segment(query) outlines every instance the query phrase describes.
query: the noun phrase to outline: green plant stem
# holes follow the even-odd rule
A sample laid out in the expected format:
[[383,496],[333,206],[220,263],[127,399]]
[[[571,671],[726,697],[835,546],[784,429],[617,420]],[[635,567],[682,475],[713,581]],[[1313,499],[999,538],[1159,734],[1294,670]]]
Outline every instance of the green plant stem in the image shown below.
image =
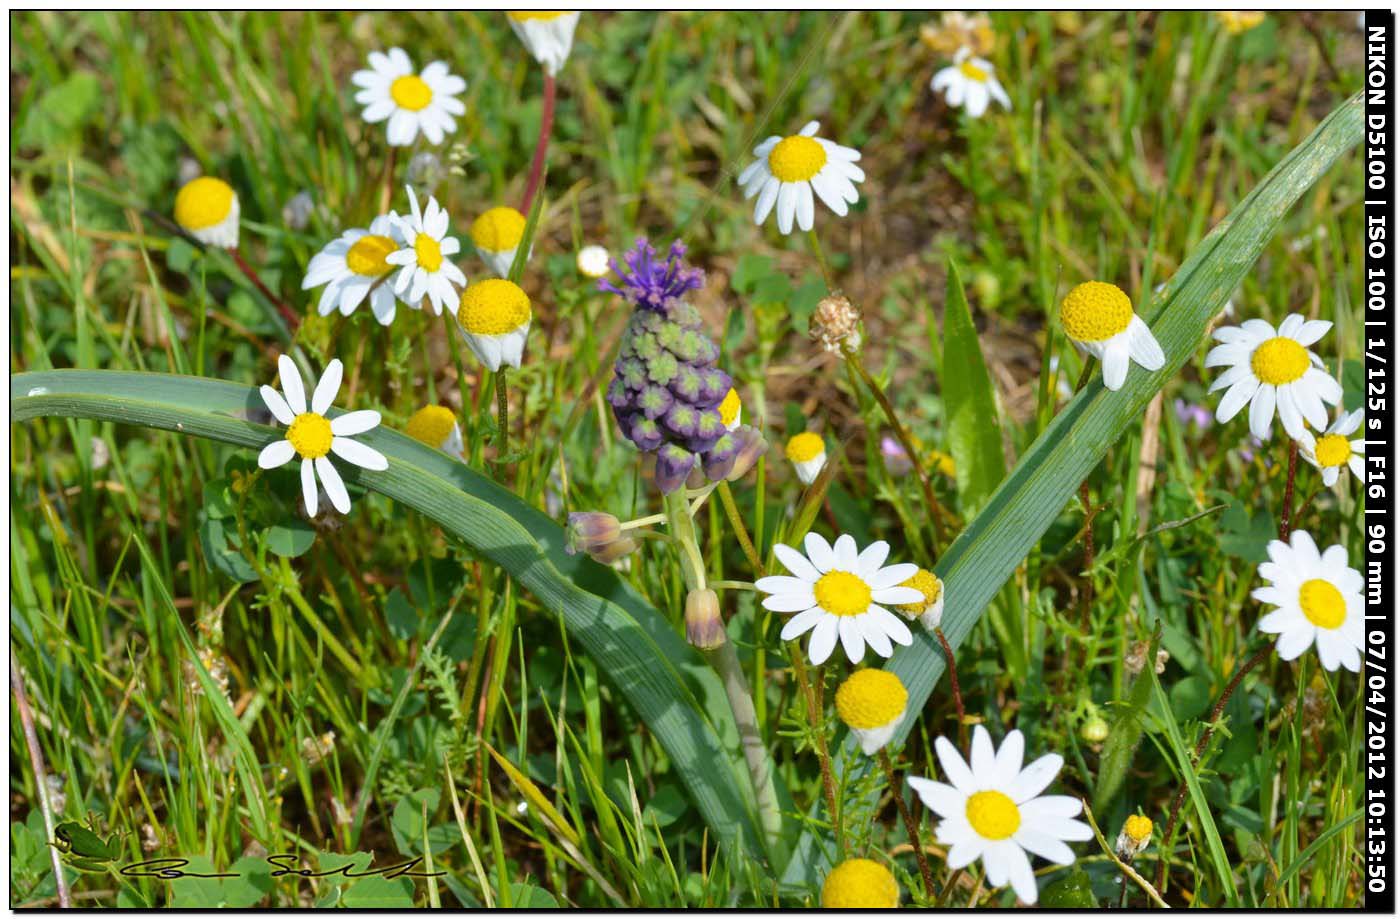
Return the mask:
[[1086,477],[1079,487],[1079,497],[1085,513],[1085,522],[1083,530],[1083,560],[1082,564],[1084,581],[1081,595],[1080,632],[1087,635],[1090,624],[1093,595],[1093,579],[1092,572],[1095,556],[1095,546],[1093,532],[1093,523],[1096,512],[1091,499],[1089,481]]
[[396,171],[398,154],[399,150],[398,146],[390,146],[385,172],[385,181],[379,202],[378,213],[388,213],[393,191],[396,182]]
[[941,552],[946,542],[944,523],[944,511],[933,490],[927,471],[910,435],[898,417],[892,404],[886,395],[864,367],[854,352],[845,351],[844,355],[848,366],[861,380],[880,406],[901,444],[908,455],[923,493],[926,507],[934,527],[936,543],[934,547],[935,554]]
[[[1156,889],[1129,864],[1118,857],[1109,844],[1095,821],[1087,800],[1081,799],[1085,816],[1101,848],[1110,860],[1114,862],[1127,879],[1132,879],[1160,908],[1169,908]],[[1125,900],[1127,886],[1125,881],[1123,887]]]
[[499,448],[497,460],[502,462],[508,453],[509,441],[509,415],[508,396],[506,384],[506,367],[502,367],[495,372],[495,385],[497,401],[498,431],[498,438]]
[[937,899],[934,904],[934,908],[938,908],[943,906],[952,890],[957,886],[957,883],[964,871],[962,868],[952,871],[939,894]]
[[[54,840],[55,821],[48,792],[46,768],[25,689],[21,670],[17,662],[18,656],[12,643],[11,653],[10,680],[32,770],[34,774],[35,789],[48,840]],[[50,844],[49,853],[52,862],[58,902],[63,909],[72,908],[72,899],[58,850]]]
[[718,489],[723,507],[736,537],[751,567],[756,578],[763,576],[763,565],[751,540],[733,497],[732,492],[727,481],[720,481]]
[[822,274],[824,283],[830,293],[835,291],[833,275],[816,231],[812,229],[807,234],[811,249]]
[[927,897],[931,900],[934,896],[934,886],[931,871],[919,837],[918,826],[902,793],[901,784],[890,757],[886,749],[882,748],[878,752],[877,756],[886,776],[889,787],[898,809],[914,852]]
[[[795,674],[804,697],[810,726],[813,732],[823,784],[823,790],[831,820],[838,851],[842,859],[847,855],[834,777],[831,767],[830,757],[823,720],[824,710],[822,698],[823,690],[812,686],[799,643],[794,642],[789,645]],[[818,682],[824,684],[824,672],[818,667]]]
[[269,289],[249,263],[245,260],[238,249],[234,248],[227,251],[237,266],[269,303],[277,309],[287,324],[289,333],[294,333],[299,325],[299,318],[291,308]]
[[[1274,645],[1266,642],[1240,667],[1227,685],[1211,711],[1207,722],[1207,726],[1196,746],[1191,764],[1193,771],[1198,765],[1211,738],[1225,706],[1246,675],[1272,653]],[[1160,846],[1156,890],[1165,891],[1169,860],[1174,842],[1173,838],[1182,805],[1187,793],[1187,778],[1184,774],[1172,803]],[[1152,662],[1148,662],[1147,666],[1152,666]]]

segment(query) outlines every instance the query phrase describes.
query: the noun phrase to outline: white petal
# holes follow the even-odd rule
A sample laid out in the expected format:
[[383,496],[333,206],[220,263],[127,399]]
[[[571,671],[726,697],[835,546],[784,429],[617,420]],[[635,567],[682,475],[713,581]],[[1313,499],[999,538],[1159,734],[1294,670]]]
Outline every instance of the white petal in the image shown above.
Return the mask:
[[[1276,388],[1268,384],[1261,384],[1251,401],[1249,419],[1251,433],[1261,440],[1267,440],[1270,433],[1276,402]],[[1288,432],[1295,435],[1293,431]]]
[[351,464],[373,471],[382,471],[388,468],[387,458],[380,452],[366,445],[344,437],[332,437],[331,451]]
[[381,421],[380,413],[373,410],[361,410],[343,414],[331,419],[330,423],[332,434],[338,436],[349,436],[363,433],[376,427]]
[[869,585],[874,589],[880,589],[894,587],[902,584],[914,576],[919,570],[917,565],[912,563],[900,563],[883,568],[868,579]]
[[286,401],[293,413],[298,415],[306,412],[307,408],[304,386],[301,376],[291,358],[284,354],[278,357],[279,378]]
[[796,638],[804,634],[829,615],[819,607],[815,607],[799,613],[787,621],[784,625],[780,635],[781,640],[788,641]]
[[862,661],[865,651],[865,644],[863,630],[857,617],[844,616],[839,618],[838,631],[843,648],[851,664],[858,664]]
[[304,505],[308,516],[314,517],[317,511],[318,503],[318,493],[313,460],[303,459],[301,467],[301,477]]
[[1126,379],[1129,367],[1129,354],[1125,342],[1115,342],[1105,348],[1105,352],[1103,356],[1103,377],[1106,388],[1113,392],[1121,389]]
[[350,500],[342,479],[335,467],[327,457],[323,456],[315,459],[315,467],[323,487],[331,501],[332,505],[342,514],[348,513],[350,509]]
[[1063,757],[1058,754],[1051,753],[1045,755],[1034,761],[1022,771],[1008,793],[1017,804],[1022,804],[1039,795],[1055,778],[1063,766]]
[[888,658],[894,653],[889,637],[878,619],[869,615],[854,617],[859,626],[865,641],[877,655],[883,658]]
[[324,415],[330,408],[338,392],[343,377],[343,363],[338,359],[333,359],[327,365],[312,395],[311,404],[311,411],[317,414]]
[[796,215],[798,191],[796,183],[782,182],[779,187],[776,207],[777,221],[778,228],[782,234],[787,235],[792,231],[794,219]]
[[1160,370],[1165,364],[1165,355],[1151,330],[1143,320],[1134,315],[1130,321],[1129,332],[1133,358],[1141,366],[1150,371]]
[[260,452],[258,458],[259,468],[270,469],[282,466],[291,460],[295,455],[295,449],[289,440],[281,439],[268,444]]
[[1069,865],[1075,861],[1075,854],[1064,842],[1036,828],[1030,828],[1023,823],[1013,838],[1022,847],[1030,852],[1056,864]]
[[797,612],[818,606],[810,586],[804,583],[804,589],[799,591],[783,592],[766,597],[762,601],[763,608],[776,612],[785,613]]
[[804,544],[808,558],[820,573],[826,573],[836,567],[836,556],[831,546],[818,533],[810,532],[805,535]]
[[996,752],[989,733],[982,725],[976,725],[972,736],[970,766],[973,773],[985,784],[994,781],[996,776]]
[[1019,775],[1023,764],[1024,744],[1024,735],[1018,730],[1012,730],[1006,736],[996,754],[995,761],[995,769],[996,781],[1003,786],[1010,785]]
[[907,778],[907,784],[914,789],[925,806],[943,818],[965,813],[967,796],[959,792],[953,787],[944,783],[920,777],[911,776]]
[[859,552],[854,538],[848,534],[841,534],[833,544],[833,550],[836,568],[841,571],[852,572],[858,571],[858,564]]
[[825,616],[817,624],[813,630],[808,649],[809,658],[814,665],[819,665],[825,662],[830,656],[837,642],[838,632],[837,617]]
[[1310,623],[1305,623],[1299,627],[1281,634],[1276,644],[1276,652],[1283,661],[1290,661],[1296,658],[1306,651],[1308,647],[1312,645],[1316,630]]
[[935,740],[935,750],[940,764],[951,785],[964,794],[970,794],[982,788],[952,743],[945,738],[940,737]]
[[783,544],[776,544],[773,548],[774,553],[780,562],[794,575],[806,581],[813,583],[821,577],[821,572],[809,562],[807,558],[795,549]]
[[886,541],[880,540],[872,543],[859,553],[857,560],[857,573],[868,580],[878,572],[888,556],[891,547]]
[[259,392],[272,415],[282,424],[289,425],[295,420],[295,413],[291,410],[283,396],[270,386],[264,384],[260,387]]
[[810,231],[814,224],[814,201],[812,188],[809,181],[797,184],[796,213],[798,228],[804,232]]

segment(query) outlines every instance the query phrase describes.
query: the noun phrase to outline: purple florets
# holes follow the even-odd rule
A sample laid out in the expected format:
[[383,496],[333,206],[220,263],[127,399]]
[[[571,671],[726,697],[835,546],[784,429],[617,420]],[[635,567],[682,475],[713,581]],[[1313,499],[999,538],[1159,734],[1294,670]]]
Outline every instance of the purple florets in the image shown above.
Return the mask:
[[731,377],[716,366],[720,351],[707,335],[699,312],[681,297],[703,285],[703,272],[680,261],[686,249],[680,242],[671,244],[666,262],[655,261],[655,247],[643,239],[624,257],[631,273],[613,265],[623,282],[621,287],[600,281],[600,288],[621,295],[635,306],[624,333],[606,397],[621,431],[639,450],[656,455],[656,484],[666,494],[682,486],[693,471],[701,468],[712,481],[724,478],[732,470],[739,445],[748,441],[727,431],[717,408],[732,387]]
[[686,266],[681,260],[686,250],[685,245],[678,241],[672,243],[665,262],[656,261],[656,249],[645,238],[639,238],[633,249],[625,253],[623,258],[629,270],[624,270],[615,258],[610,266],[622,280],[622,287],[617,286],[606,280],[599,280],[598,289],[620,295],[638,307],[650,309],[663,309],[669,300],[678,300],[688,292],[704,285],[704,271]]

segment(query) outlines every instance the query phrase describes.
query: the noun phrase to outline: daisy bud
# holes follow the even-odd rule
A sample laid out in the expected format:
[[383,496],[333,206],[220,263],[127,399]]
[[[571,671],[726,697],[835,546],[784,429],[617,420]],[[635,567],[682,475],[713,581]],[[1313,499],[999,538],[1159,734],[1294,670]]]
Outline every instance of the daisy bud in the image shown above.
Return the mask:
[[229,184],[217,178],[203,176],[194,179],[181,187],[175,200],[174,217],[180,228],[202,243],[228,249],[236,249],[238,245],[240,208],[237,195]]
[[877,669],[863,669],[855,672],[838,688],[835,699],[837,712],[842,721],[853,731],[866,755],[873,755],[888,743],[905,715],[909,694],[897,675],[889,671]]
[[1113,284],[1099,281],[1090,281],[1079,284],[1068,292],[1060,306],[1060,319],[1067,336],[1079,352],[1101,359],[1104,386],[1113,392],[1119,390],[1125,383],[1131,362],[1149,371],[1159,371],[1165,364],[1164,354],[1151,330],[1134,311],[1132,302],[1125,292]]
[[567,539],[566,552],[571,555],[581,552],[591,555],[605,548],[620,538],[622,532],[619,519],[613,515],[601,512],[574,512],[569,515],[566,533]]
[[464,444],[459,425],[450,409],[439,405],[427,405],[416,411],[409,419],[405,427],[406,434],[434,449],[440,449],[459,460],[464,460]]
[[1145,816],[1133,815],[1128,817],[1116,841],[1116,848],[1118,856],[1125,860],[1130,860],[1146,848],[1150,841],[1154,827],[1152,821]]
[[479,254],[493,274],[500,278],[507,278],[514,263],[519,245],[523,239],[526,223],[526,217],[513,207],[502,206],[488,209],[474,221],[470,230],[470,236]]
[[1095,744],[1103,743],[1107,739],[1109,732],[1109,726],[1105,720],[1097,714],[1095,714],[1083,723],[1080,729],[1080,736],[1086,743]]
[[462,291],[457,315],[460,331],[468,346],[487,369],[495,373],[503,366],[520,367],[532,316],[530,300],[519,286],[506,279],[492,278],[471,283]]
[[733,435],[739,443],[733,465],[727,477],[728,481],[737,481],[749,472],[760,457],[766,452],[768,445],[766,440],[756,428],[744,424],[734,431]]
[[603,277],[608,273],[611,259],[607,249],[599,245],[589,245],[578,251],[576,258],[577,270],[586,277],[597,279]]
[[817,478],[826,462],[825,442],[820,435],[813,432],[803,432],[791,438],[785,447],[785,455],[793,465],[797,475],[803,485],[809,485]]
[[696,589],[688,592],[685,608],[685,624],[687,641],[693,646],[701,650],[712,650],[724,644],[727,639],[716,593],[708,589]]
[[899,887],[890,870],[880,863],[864,858],[850,858],[833,868],[824,881],[822,891],[822,907],[826,909],[845,909],[896,908],[899,902]]
[[944,603],[943,583],[936,575],[924,569],[919,569],[917,573],[904,582],[901,586],[912,588],[920,592],[922,600],[899,605],[895,608],[908,619],[917,619],[925,628],[931,632],[940,627]]
[[508,11],[507,15],[510,26],[531,54],[551,76],[556,75],[569,56],[575,31],[580,17],[580,11]]
[[838,293],[834,293],[820,300],[810,320],[809,336],[828,352],[835,353],[858,350],[862,341],[859,330],[860,312],[848,298]]

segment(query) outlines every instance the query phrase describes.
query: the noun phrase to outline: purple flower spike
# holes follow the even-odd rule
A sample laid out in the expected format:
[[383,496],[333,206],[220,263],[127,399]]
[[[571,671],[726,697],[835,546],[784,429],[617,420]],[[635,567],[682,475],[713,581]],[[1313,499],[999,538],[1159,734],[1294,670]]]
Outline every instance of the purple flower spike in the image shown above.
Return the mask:
[[663,494],[669,494],[683,485],[692,469],[696,466],[697,458],[694,454],[675,444],[667,444],[657,452],[655,479],[657,486]]
[[665,261],[656,261],[656,249],[645,238],[639,238],[633,249],[623,254],[626,270],[614,259],[611,266],[623,283],[618,286],[605,279],[599,281],[599,289],[620,295],[640,308],[659,310],[670,300],[682,298],[688,291],[700,288],[704,282],[704,272],[687,266],[681,261],[686,249],[679,241],[672,244]]

